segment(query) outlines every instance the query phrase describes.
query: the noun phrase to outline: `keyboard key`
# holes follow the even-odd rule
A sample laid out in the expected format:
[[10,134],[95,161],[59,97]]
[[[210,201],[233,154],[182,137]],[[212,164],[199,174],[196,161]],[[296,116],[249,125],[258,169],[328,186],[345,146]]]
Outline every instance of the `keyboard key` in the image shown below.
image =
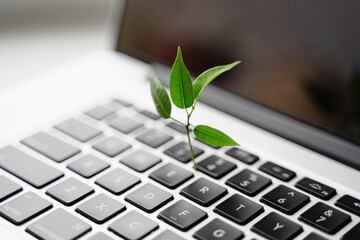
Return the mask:
[[99,185],[112,193],[116,195],[119,195],[128,190],[137,184],[141,182],[139,178],[118,168],[107,173],[96,180],[95,183]]
[[148,183],[127,195],[125,199],[127,201],[146,212],[150,213],[155,211],[170,201],[173,200],[173,195],[165,191],[160,188]]
[[114,102],[115,102],[126,107],[129,107],[133,105],[131,103],[121,99],[117,98],[116,98],[112,100],[114,100]]
[[72,240],[77,238],[83,235],[91,230],[91,226],[80,219],[69,213],[63,209],[60,208],[53,211],[47,215],[38,220],[34,222],[26,228],[26,231],[32,235],[37,238],[44,239],[67,239]]
[[194,236],[196,239],[205,240],[215,240],[219,239],[230,240],[238,240],[243,238],[244,236],[243,232],[216,218],[195,233]]
[[206,143],[197,138],[194,139],[197,140],[197,141],[203,143],[201,144],[205,144],[205,145],[215,149],[219,149],[222,147],[218,146],[217,146],[209,144]]
[[203,206],[209,206],[218,200],[222,197],[228,193],[227,189],[204,178],[199,178],[199,179],[189,185],[181,190],[180,194],[183,195],[189,199]]
[[318,229],[330,234],[334,234],[337,232],[351,221],[351,217],[348,215],[321,202],[318,202],[304,213],[300,215],[299,220],[300,220]]
[[126,209],[125,205],[102,193],[96,196],[77,206],[76,211],[88,218],[96,223],[100,224],[105,222],[111,218],[115,216]]
[[264,211],[264,208],[260,205],[238,194],[234,194],[229,198],[224,201],[215,207],[214,211],[224,217],[238,224],[242,225],[246,224],[259,215]]
[[86,197],[94,192],[94,189],[83,183],[79,181],[74,178],[68,178],[62,182],[50,188],[46,191],[46,195],[47,194],[63,204],[67,206],[70,206]]
[[110,126],[111,127],[125,134],[128,134],[133,131],[143,126],[143,124],[138,122],[138,121],[126,117],[119,120],[117,120],[111,123]]
[[[185,127],[175,122],[172,122],[168,123],[165,125],[172,129],[183,134],[186,134],[186,130]],[[192,130],[190,129],[189,129],[190,131]]]
[[259,160],[259,157],[243,150],[235,147],[234,147],[227,151],[226,150],[226,154],[242,162],[250,165]]
[[160,119],[160,116],[152,112],[146,110],[142,110],[140,111],[139,112],[139,113],[153,120],[157,120]]
[[22,187],[16,183],[4,176],[0,176],[0,202],[1,202],[14,195],[22,190]]
[[107,235],[102,232],[98,232],[86,240],[114,240],[111,238]]
[[151,129],[145,133],[135,138],[139,141],[153,148],[156,148],[160,146],[173,139],[173,137],[167,134],[161,132],[155,129]]
[[60,171],[32,157],[11,146],[8,146],[0,149],[0,167],[28,183],[36,188],[41,188],[63,176],[64,174]]
[[154,238],[152,239],[155,240],[185,240],[185,239],[176,234],[169,230],[166,230],[164,231],[160,234]]
[[360,235],[360,223],[359,223],[356,225],[345,234],[341,239],[342,240],[358,240]]
[[327,240],[327,239],[317,234],[312,232],[313,233],[311,233],[307,236],[303,239],[305,240]]
[[158,157],[146,151],[139,149],[141,150],[137,150],[129,155],[120,160],[120,162],[138,172],[143,172],[147,170],[157,164],[161,162],[161,158]]
[[303,231],[302,227],[299,225],[274,212],[272,212],[255,224],[251,229],[253,231],[267,238],[275,240],[289,239],[293,239]]
[[278,165],[271,162],[266,162],[266,163],[262,165],[259,169],[264,172],[283,181],[287,182],[294,178],[296,176],[295,172],[292,171]]
[[272,181],[269,179],[247,169],[246,169],[232,177],[226,181],[226,184],[245,194],[250,196],[254,196],[263,190],[270,185],[271,185]]
[[117,155],[130,148],[131,148],[131,145],[117,138],[113,137],[109,137],[104,140],[94,145],[93,148],[106,155],[110,157],[113,157]]
[[183,200],[179,200],[179,201],[170,206],[159,213],[158,218],[171,225],[182,231],[186,231],[190,229],[208,217],[207,213],[200,209]]
[[[186,163],[190,161],[191,159],[191,155],[188,143],[182,142],[181,142],[177,144],[164,151],[165,154],[183,163]],[[194,146],[193,145],[193,150],[194,156],[195,158],[200,155],[204,152],[203,150]]]
[[116,234],[126,239],[141,239],[143,238],[159,227],[157,223],[153,221],[139,213],[135,211],[131,211],[121,218],[114,222],[109,226],[109,230],[114,232]]
[[97,106],[85,112],[85,114],[99,121],[100,121],[108,117],[113,114],[114,114],[114,112],[102,106]]
[[297,182],[295,186],[300,189],[321,199],[325,200],[329,200],[331,198],[336,194],[336,190],[326,185],[319,182],[313,180],[309,178],[303,178],[303,179],[298,182]]
[[61,162],[79,153],[80,153],[80,149],[69,144],[52,136],[48,134],[43,132],[38,133],[33,135],[21,141],[25,145],[42,154],[57,162]]
[[231,171],[236,168],[236,164],[230,162],[224,159],[218,157],[214,155],[213,155],[196,164],[198,165],[197,166],[198,170],[216,179],[218,179],[222,177]]
[[193,173],[178,166],[172,163],[169,163],[164,166],[152,172],[149,176],[150,178],[167,187],[171,189],[177,188],[179,186],[194,176]]
[[89,125],[79,121],[75,119],[70,119],[54,126],[56,129],[72,137],[81,142],[86,142],[102,134],[102,131],[99,130]]
[[348,195],[345,195],[339,199],[335,202],[335,205],[341,208],[357,215],[360,216],[360,200]]
[[278,210],[287,214],[293,214],[308,203],[309,201],[310,203],[310,198],[307,196],[299,192],[293,190],[283,185],[279,186],[262,197],[260,201],[265,203],[270,206]]
[[52,208],[52,204],[48,201],[37,195],[29,191],[11,200],[0,206],[0,215],[14,224],[19,225],[37,216],[51,208]]
[[74,161],[67,165],[67,169],[68,168],[80,175],[86,178],[89,178],[110,167],[110,164],[90,154],[88,154],[75,161]]

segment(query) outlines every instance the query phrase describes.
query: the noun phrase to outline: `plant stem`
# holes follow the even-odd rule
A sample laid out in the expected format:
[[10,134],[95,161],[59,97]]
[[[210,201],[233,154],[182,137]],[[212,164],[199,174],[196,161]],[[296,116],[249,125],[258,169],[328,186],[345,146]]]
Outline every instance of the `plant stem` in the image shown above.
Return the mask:
[[191,142],[189,127],[191,125],[189,121],[190,121],[190,117],[192,112],[194,109],[194,107],[191,112],[190,111],[190,115],[186,110],[187,116],[187,122],[185,128],[186,128],[186,132],[188,139],[188,143],[191,155],[191,158],[193,163],[193,167],[196,171],[197,169],[197,168],[194,155],[193,148]]
[[193,164],[193,167],[196,171],[197,169],[197,165],[196,167],[195,159],[193,151],[193,148],[191,144],[190,133],[189,128],[189,124],[187,124],[186,127],[186,133],[188,138],[188,142],[190,151]]

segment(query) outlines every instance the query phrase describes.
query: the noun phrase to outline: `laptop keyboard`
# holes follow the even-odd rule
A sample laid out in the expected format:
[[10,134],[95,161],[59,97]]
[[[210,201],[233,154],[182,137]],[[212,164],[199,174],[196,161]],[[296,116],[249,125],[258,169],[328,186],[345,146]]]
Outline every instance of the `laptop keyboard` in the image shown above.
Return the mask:
[[[25,231],[39,239],[115,239],[119,236],[124,239],[140,239],[147,237],[157,240],[184,240],[180,233],[195,229],[192,235],[195,239],[207,240],[220,239],[233,240],[247,238],[247,234],[242,228],[246,225],[255,235],[268,239],[294,239],[305,231],[302,236],[306,239],[328,239],[352,222],[351,213],[360,216],[360,200],[347,194],[338,198],[334,205],[327,201],[337,194],[336,189],[308,177],[297,178],[296,169],[291,169],[259,158],[256,154],[237,147],[224,147],[218,148],[194,141],[194,154],[196,158],[202,157],[197,163],[198,173],[192,169],[190,150],[185,140],[184,129],[178,124],[161,120],[159,116],[147,110],[138,110],[132,103],[115,98],[110,105],[96,107],[85,112],[82,118],[88,118],[88,122],[72,118],[54,125],[54,131],[64,135],[61,139],[50,132],[39,132],[20,141],[26,151],[18,147],[6,146],[0,149],[0,215],[14,225],[25,225]],[[345,240],[360,239],[360,223],[354,223],[354,227],[343,234]],[[107,231],[90,233],[96,224],[106,225]],[[39,160],[32,151],[45,157],[46,161]],[[57,164],[65,164],[66,168],[56,168]],[[101,122],[105,127],[99,129],[97,123]],[[32,190],[24,190],[27,182]],[[68,176],[68,172],[76,173],[75,177]],[[294,219],[293,214],[299,214],[299,218]],[[252,166],[259,161],[259,167]],[[12,177],[21,179],[15,182]]]

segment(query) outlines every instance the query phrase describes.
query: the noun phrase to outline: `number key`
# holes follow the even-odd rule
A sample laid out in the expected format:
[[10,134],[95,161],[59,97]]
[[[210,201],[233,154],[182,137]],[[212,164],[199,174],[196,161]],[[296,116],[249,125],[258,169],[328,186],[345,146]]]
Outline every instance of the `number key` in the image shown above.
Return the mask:
[[261,198],[261,201],[274,208],[283,212],[287,214],[293,214],[305,205],[310,201],[309,197],[303,194],[293,190],[283,185],[281,185],[276,188],[265,195]]
[[247,169],[246,169],[232,177],[226,181],[226,184],[250,196],[254,196],[271,184],[271,180]]
[[303,221],[308,224],[327,233],[331,234],[335,234],[337,232],[351,221],[351,217],[348,215],[321,202],[319,202],[302,214],[300,215],[299,220]]

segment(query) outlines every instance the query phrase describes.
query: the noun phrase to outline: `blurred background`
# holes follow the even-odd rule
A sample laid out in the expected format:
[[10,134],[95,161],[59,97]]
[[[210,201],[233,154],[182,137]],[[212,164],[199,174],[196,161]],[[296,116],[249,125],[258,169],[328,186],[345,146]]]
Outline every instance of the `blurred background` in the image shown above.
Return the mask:
[[86,53],[91,51],[105,49],[114,49],[118,27],[119,14],[124,2],[120,0],[62,0],[58,1],[28,0],[0,0],[0,89],[37,74],[45,70],[55,66],[72,58]]

